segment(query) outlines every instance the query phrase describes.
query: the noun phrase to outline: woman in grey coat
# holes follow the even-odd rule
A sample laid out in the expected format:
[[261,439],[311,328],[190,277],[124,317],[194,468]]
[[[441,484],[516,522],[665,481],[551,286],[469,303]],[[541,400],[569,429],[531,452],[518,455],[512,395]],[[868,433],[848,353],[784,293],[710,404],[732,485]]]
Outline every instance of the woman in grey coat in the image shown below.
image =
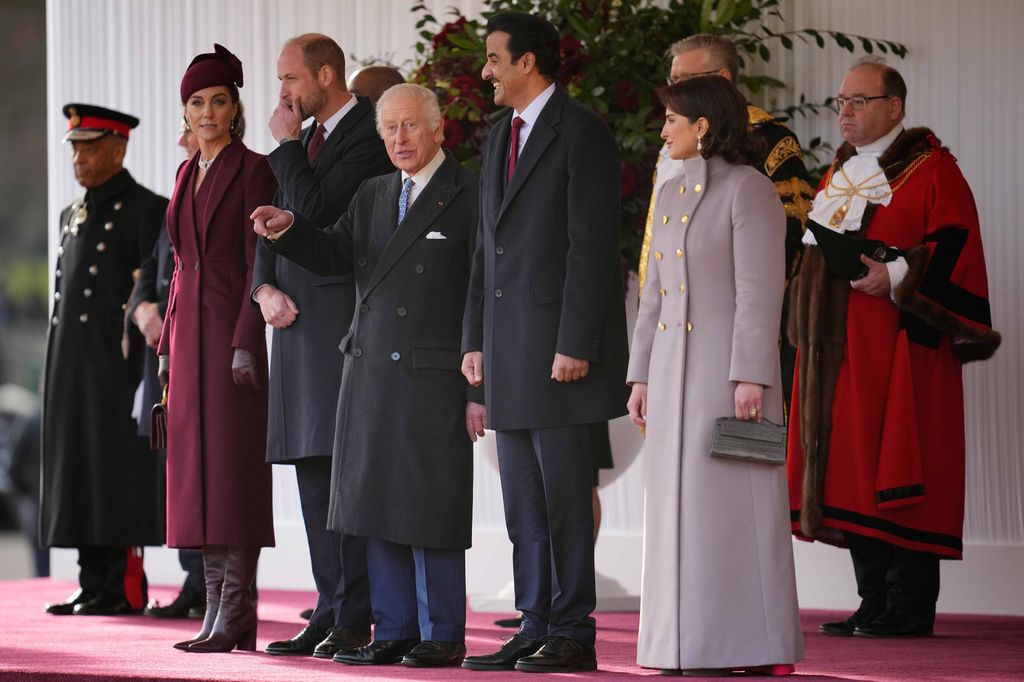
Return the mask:
[[633,423],[646,427],[645,537],[638,664],[689,675],[727,675],[731,671],[764,674],[789,674],[803,654],[788,517],[788,502],[784,467],[710,457],[713,426],[718,416],[783,421],[777,341],[784,285],[785,213],[771,182],[746,162],[749,148],[745,100],[731,83],[719,76],[702,76],[676,83],[662,92],[667,117],[662,133],[671,157],[684,160],[684,174],[665,183],[656,202],[648,271],[634,333],[628,377],[633,390],[627,406]]

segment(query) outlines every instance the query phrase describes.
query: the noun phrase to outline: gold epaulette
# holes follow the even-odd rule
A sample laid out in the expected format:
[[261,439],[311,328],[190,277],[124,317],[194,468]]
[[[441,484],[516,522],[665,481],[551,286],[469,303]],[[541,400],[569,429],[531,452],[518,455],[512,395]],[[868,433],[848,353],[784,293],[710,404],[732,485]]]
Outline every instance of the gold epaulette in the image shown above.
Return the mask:
[[754,126],[765,123],[772,122],[785,126],[777,117],[754,105],[748,104],[747,106],[749,126]]

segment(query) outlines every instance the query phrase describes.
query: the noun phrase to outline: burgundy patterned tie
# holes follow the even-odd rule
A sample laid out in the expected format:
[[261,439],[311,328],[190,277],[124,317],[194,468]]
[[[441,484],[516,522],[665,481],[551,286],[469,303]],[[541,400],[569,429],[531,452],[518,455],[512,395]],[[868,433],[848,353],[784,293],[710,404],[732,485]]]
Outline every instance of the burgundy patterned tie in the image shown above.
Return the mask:
[[517,116],[512,119],[512,129],[510,139],[510,149],[507,168],[507,182],[510,183],[517,164],[519,141],[519,136],[520,130],[525,122],[521,117]]
[[325,142],[325,127],[322,125],[317,125],[317,127],[307,146],[307,157],[309,162],[312,163],[316,156],[323,146]]

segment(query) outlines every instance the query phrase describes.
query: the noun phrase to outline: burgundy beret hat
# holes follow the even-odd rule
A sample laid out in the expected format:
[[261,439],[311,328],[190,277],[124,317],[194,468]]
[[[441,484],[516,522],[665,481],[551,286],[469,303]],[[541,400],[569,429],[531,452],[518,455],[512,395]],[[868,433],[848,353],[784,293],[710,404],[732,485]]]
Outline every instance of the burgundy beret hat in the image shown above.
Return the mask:
[[241,60],[220,44],[214,44],[214,52],[200,54],[193,59],[181,81],[180,90],[182,105],[194,93],[205,88],[221,85],[226,86],[234,85],[240,88],[243,84],[243,72]]

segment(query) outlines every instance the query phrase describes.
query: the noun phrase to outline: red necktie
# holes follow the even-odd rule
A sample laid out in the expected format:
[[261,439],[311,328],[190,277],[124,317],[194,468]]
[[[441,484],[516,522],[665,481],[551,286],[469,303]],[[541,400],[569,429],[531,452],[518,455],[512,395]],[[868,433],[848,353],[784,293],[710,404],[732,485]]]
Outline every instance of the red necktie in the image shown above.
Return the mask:
[[512,119],[512,127],[510,141],[510,149],[507,168],[507,182],[510,183],[517,164],[519,141],[519,136],[520,130],[525,122],[521,117],[517,116]]
[[312,163],[325,142],[325,127],[322,125],[317,125],[317,127],[307,146],[307,157],[309,162]]

